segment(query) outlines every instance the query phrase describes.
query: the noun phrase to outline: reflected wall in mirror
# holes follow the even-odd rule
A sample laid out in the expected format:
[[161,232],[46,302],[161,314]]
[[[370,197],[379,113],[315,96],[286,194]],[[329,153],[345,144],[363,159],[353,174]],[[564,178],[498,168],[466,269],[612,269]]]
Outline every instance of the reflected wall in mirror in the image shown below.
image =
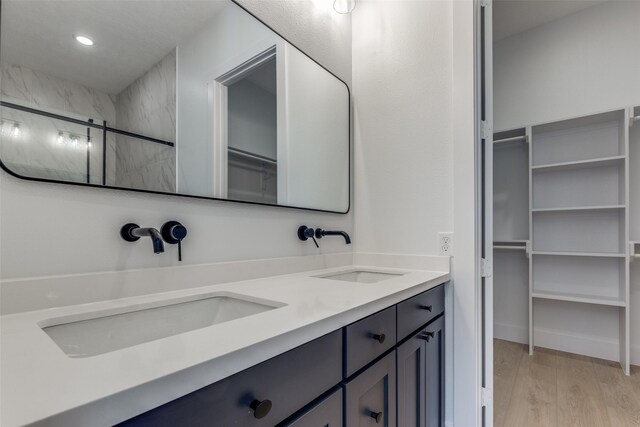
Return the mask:
[[0,107],[0,158],[6,171],[24,178],[268,204],[343,213],[349,210],[349,154],[350,146],[349,93],[347,85],[232,1],[19,1],[2,1]]

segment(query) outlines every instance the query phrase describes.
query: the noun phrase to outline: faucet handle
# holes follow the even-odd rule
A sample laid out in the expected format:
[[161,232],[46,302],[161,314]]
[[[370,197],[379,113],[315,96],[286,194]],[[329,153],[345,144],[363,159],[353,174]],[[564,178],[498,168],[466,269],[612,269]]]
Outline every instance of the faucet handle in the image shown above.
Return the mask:
[[178,260],[182,261],[181,242],[187,235],[187,228],[178,221],[167,221],[162,225],[161,229],[161,233],[162,237],[167,243],[172,244],[178,244]]
[[298,228],[297,233],[299,240],[303,241],[307,241],[310,237],[314,242],[315,244],[319,249],[319,246],[316,240],[315,236],[315,232],[313,228],[307,227],[306,225],[302,225]]

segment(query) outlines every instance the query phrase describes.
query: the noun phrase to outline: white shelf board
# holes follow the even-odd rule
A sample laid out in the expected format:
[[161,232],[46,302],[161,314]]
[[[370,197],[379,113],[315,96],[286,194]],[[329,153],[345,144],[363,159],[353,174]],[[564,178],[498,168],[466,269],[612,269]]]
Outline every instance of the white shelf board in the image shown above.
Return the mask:
[[532,251],[531,254],[534,255],[560,256],[570,256],[593,257],[605,257],[624,258],[626,255],[623,253],[617,253],[595,252],[574,252],[552,251]]
[[568,293],[562,293],[547,291],[539,291],[533,290],[532,295],[533,298],[583,303],[594,304],[611,306],[624,307],[626,306],[625,301],[618,298],[607,297],[592,295],[588,295]]
[[624,205],[603,205],[601,206],[584,206],[570,207],[548,208],[543,208],[533,209],[530,211],[534,212],[566,212],[579,211],[602,210],[621,210],[627,207]]
[[526,251],[526,246],[511,246],[499,245],[495,245],[493,246],[494,250],[513,250]]
[[494,244],[503,243],[520,243],[525,244],[529,241],[527,240],[521,240],[503,239],[496,239],[495,241],[494,239]]
[[620,156],[607,157],[585,160],[565,162],[532,166],[531,168],[533,172],[543,170],[567,170],[585,168],[603,166],[609,166],[619,164],[623,164],[625,157],[624,155]]

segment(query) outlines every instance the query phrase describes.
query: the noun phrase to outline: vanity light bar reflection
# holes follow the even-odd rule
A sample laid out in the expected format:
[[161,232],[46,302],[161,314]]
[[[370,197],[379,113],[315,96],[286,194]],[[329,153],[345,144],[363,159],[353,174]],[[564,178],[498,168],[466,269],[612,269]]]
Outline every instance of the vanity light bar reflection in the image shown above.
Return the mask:
[[17,139],[21,134],[22,129],[20,123],[16,121],[4,119],[5,120],[0,121],[0,134],[3,136],[8,136]]
[[91,142],[89,141],[85,143],[82,141],[82,137],[69,132],[59,131],[57,135],[56,140],[59,145],[66,146],[73,148],[91,148]]

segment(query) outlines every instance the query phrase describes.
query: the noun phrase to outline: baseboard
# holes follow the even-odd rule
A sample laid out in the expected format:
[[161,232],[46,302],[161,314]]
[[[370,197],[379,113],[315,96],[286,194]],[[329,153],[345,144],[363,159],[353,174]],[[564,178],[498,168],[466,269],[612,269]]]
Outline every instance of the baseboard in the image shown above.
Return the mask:
[[[561,331],[548,329],[536,328],[534,331],[534,339],[536,346],[583,355],[608,360],[619,361],[619,348],[617,340],[608,340],[598,337],[571,334]],[[520,326],[494,323],[494,338],[525,344],[528,344],[528,329]],[[632,345],[630,349],[630,363],[634,365],[640,365],[640,345]]]
[[633,365],[640,366],[640,345],[631,345],[630,350],[630,364]]
[[511,325],[506,324],[494,323],[494,338],[509,341],[516,342],[524,344],[528,344],[528,329],[517,326]]

